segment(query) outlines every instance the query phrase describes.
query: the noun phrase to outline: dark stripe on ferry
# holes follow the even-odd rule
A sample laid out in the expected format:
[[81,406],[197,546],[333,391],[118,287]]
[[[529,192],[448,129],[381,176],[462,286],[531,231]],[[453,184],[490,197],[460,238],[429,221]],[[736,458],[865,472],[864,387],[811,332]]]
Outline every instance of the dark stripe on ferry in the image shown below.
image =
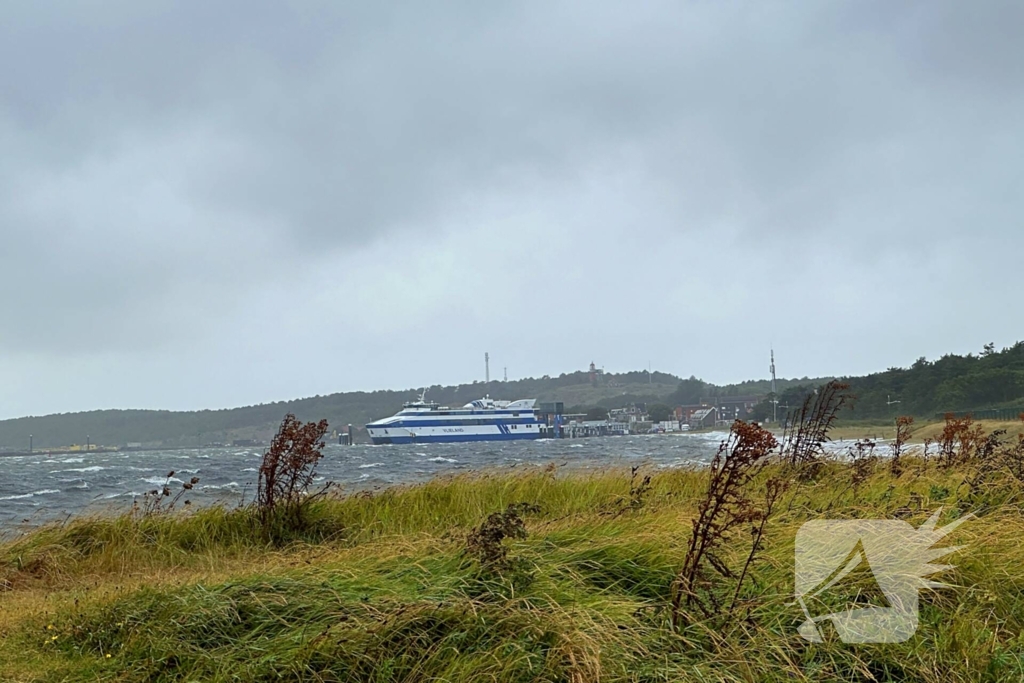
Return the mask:
[[419,414],[428,415],[465,415],[510,416],[517,417],[523,414],[533,415],[536,411],[523,409],[518,411],[506,410],[450,410],[444,411],[440,410],[420,411],[411,411],[403,410],[398,414],[411,415],[415,415]]
[[452,435],[406,437],[371,437],[374,445],[396,444],[427,443],[434,442],[438,443],[480,441],[518,440],[535,439],[541,438],[539,432],[528,433],[526,432],[518,433],[513,432],[509,434],[504,433],[485,435],[468,434]]
[[509,419],[499,420],[493,419],[466,419],[454,420],[411,419],[405,418],[398,421],[382,424],[372,423],[366,426],[370,428],[424,427],[471,426],[505,425],[544,424],[532,418]]

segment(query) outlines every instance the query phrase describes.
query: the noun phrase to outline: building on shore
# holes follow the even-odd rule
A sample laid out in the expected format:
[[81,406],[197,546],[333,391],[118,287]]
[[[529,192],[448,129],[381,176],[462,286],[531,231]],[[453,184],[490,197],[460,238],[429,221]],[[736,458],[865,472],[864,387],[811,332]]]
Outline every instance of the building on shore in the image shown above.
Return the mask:
[[699,409],[693,412],[689,419],[688,423],[691,429],[704,429],[716,427],[719,418],[717,408],[711,407]]
[[711,407],[706,404],[693,404],[689,405],[676,406],[673,410],[676,421],[680,423],[689,423],[692,417],[697,411]]
[[625,423],[618,423],[606,420],[593,421],[587,420],[580,421],[571,421],[561,426],[561,436],[564,438],[579,438],[593,436],[604,436],[625,435],[630,433],[629,425]]
[[730,423],[737,419],[745,420],[764,397],[752,395],[739,396],[717,397],[702,399],[702,403],[709,407],[715,407],[718,412],[718,420]]
[[610,410],[609,413],[609,421],[614,422],[622,422],[631,424],[638,423],[644,423],[649,421],[645,403],[635,403],[624,407]]

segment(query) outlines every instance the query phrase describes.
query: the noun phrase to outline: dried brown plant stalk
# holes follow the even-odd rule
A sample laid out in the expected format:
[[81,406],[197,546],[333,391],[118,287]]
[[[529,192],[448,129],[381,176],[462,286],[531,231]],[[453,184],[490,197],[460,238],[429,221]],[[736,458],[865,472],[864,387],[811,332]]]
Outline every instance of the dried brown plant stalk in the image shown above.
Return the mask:
[[514,569],[516,563],[508,558],[508,548],[503,542],[507,539],[525,539],[528,535],[522,515],[539,512],[538,506],[527,503],[508,504],[506,511],[491,513],[484,522],[467,536],[466,551],[477,559],[483,569],[498,573]]
[[914,418],[910,416],[900,416],[896,418],[896,434],[891,446],[890,472],[895,477],[899,477],[903,470],[901,459],[903,452],[911,434],[911,429],[914,422]]
[[[302,527],[304,507],[313,497],[309,496],[309,489],[316,477],[316,467],[323,455],[324,437],[328,428],[328,421],[302,423],[291,414],[287,414],[263,458],[259,473],[256,505],[262,519],[265,523],[281,510],[290,524],[296,527]],[[325,486],[319,493],[326,491]]]
[[876,442],[869,439],[861,439],[856,442],[850,451],[851,484],[855,493],[867,481],[874,472],[879,457],[875,454]]
[[939,462],[943,467],[948,468],[970,461],[977,455],[984,442],[984,434],[982,426],[974,422],[973,417],[969,414],[962,418],[957,418],[953,413],[946,413],[945,418],[945,424],[938,440]]
[[729,439],[723,442],[709,466],[708,488],[699,505],[697,517],[692,521],[692,532],[683,565],[673,587],[672,620],[677,627],[683,622],[685,608],[698,610],[706,618],[722,613],[722,605],[714,590],[715,575],[725,579],[739,579],[718,554],[737,527],[759,522],[765,518],[765,512],[757,508],[746,492],[747,485],[758,474],[777,445],[774,435],[755,424],[738,420],[732,425]]
[[[171,481],[175,474],[173,470],[166,475],[166,479],[161,488],[148,491],[144,495],[141,507],[137,501],[133,502],[132,514],[141,517],[146,517],[171,512],[182,497],[192,490],[200,480],[198,477],[192,477],[189,482],[184,482],[178,490],[177,494],[172,497]],[[183,504],[190,505],[190,500],[186,499]]]
[[814,465],[820,461],[825,452],[825,445],[830,439],[828,434],[843,407],[852,401],[853,397],[849,392],[849,385],[834,379],[806,398],[800,409],[792,419],[788,419],[783,438],[783,454],[785,461],[792,465]]
[[763,541],[766,525],[783,493],[788,490],[791,482],[778,478],[770,478],[765,485],[765,501],[758,525],[753,529],[751,548],[737,581],[729,611],[731,615],[737,604],[743,584],[750,568],[754,562],[758,552],[763,549]]

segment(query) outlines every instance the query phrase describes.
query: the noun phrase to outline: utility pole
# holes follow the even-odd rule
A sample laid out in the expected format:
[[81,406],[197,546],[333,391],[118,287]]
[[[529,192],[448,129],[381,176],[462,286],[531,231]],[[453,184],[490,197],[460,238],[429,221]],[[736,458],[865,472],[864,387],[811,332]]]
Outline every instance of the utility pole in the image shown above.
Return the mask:
[[788,428],[788,423],[789,417],[788,419],[789,411],[791,406],[788,404],[785,404],[778,406],[781,407],[786,411],[785,415],[787,416],[787,426]]
[[[887,394],[887,406],[891,406],[895,404],[899,404],[901,402],[898,400],[895,401],[891,400],[891,396]],[[894,427],[897,431],[897,437],[898,435],[898,428],[896,425],[897,418],[895,414],[895,410],[893,410],[892,415],[894,422]]]
[[771,363],[770,367],[771,377],[771,388],[773,408],[773,424],[778,422],[777,418],[778,398],[776,384],[776,371],[774,357],[774,351],[772,347],[771,352]]
[[896,401],[891,400],[891,396],[887,394],[887,405],[890,406],[896,404],[898,404],[902,401],[898,400],[894,400]]

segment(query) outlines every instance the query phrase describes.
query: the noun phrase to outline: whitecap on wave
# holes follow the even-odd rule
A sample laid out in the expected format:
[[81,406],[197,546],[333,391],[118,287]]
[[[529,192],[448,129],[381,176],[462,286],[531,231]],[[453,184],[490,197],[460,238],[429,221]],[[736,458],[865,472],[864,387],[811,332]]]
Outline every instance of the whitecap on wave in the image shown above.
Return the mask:
[[199,487],[203,490],[219,490],[227,488],[238,488],[240,485],[236,482],[233,481],[226,484],[220,485],[207,485]]
[[172,483],[183,483],[182,480],[175,477],[168,478],[160,477],[152,477],[148,478],[143,478],[140,480],[148,484],[157,485],[162,485]]
[[60,490],[52,489],[45,489],[29,493],[5,496],[0,496],[0,500],[14,500],[31,498],[35,496],[47,495],[48,494],[60,493]]
[[115,493],[107,494],[101,497],[105,500],[108,500],[120,497],[140,497],[144,494],[138,492],[130,491],[131,492]]

